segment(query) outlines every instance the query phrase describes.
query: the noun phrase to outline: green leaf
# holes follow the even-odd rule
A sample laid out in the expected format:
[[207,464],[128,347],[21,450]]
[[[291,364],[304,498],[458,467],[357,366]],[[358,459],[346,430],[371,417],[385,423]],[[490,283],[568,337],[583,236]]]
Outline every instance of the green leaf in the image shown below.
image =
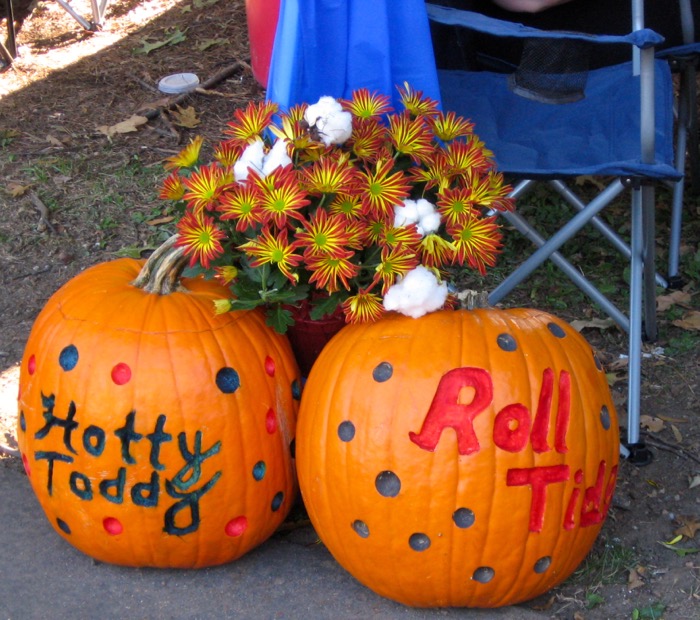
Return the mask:
[[341,294],[334,294],[315,302],[310,313],[310,318],[313,320],[320,320],[325,316],[333,314],[341,301]]
[[202,42],[197,45],[196,49],[201,52],[206,51],[208,48],[219,45],[228,45],[230,40],[223,38],[219,38],[217,39],[208,39]]
[[166,38],[155,42],[149,42],[147,38],[142,39],[143,46],[134,50],[135,53],[147,55],[151,52],[165,46],[178,44],[184,42],[186,39],[185,32],[188,30],[182,31],[178,28],[171,29],[166,35]]
[[278,305],[268,308],[266,319],[266,323],[281,334],[285,334],[290,326],[294,324],[294,320],[290,311]]
[[632,620],[660,620],[663,616],[666,606],[664,603],[656,602],[641,608],[635,608],[632,613]]
[[602,596],[598,594],[593,592],[586,593],[586,609],[592,609],[605,602],[605,600]]

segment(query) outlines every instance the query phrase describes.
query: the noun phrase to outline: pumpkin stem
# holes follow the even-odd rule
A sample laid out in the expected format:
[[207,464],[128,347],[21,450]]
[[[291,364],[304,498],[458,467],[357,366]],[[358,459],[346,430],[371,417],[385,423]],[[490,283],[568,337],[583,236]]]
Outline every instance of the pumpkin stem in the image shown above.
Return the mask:
[[476,290],[466,289],[457,292],[456,296],[460,303],[460,307],[469,310],[473,310],[479,308],[489,308],[488,295],[487,291],[481,290]]
[[168,239],[154,251],[142,268],[139,274],[131,284],[149,293],[165,295],[184,289],[180,286],[180,277],[188,262],[184,248],[175,246],[179,236],[175,234]]

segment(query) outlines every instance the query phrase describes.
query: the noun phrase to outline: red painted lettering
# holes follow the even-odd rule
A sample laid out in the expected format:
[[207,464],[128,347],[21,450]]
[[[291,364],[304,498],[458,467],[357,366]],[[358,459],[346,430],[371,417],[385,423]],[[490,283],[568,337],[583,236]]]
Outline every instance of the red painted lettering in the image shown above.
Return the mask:
[[604,476],[606,468],[606,461],[600,461],[595,485],[591,487],[586,488],[581,513],[581,526],[583,527],[600,523],[604,520],[605,513],[602,508],[601,501],[603,497],[603,488]]
[[558,453],[565,453],[569,450],[566,444],[566,436],[568,431],[570,419],[571,387],[571,379],[570,375],[567,371],[561,370],[559,378],[559,395],[556,422],[555,425],[555,448]]
[[529,410],[523,404],[513,404],[505,407],[499,411],[494,421],[493,438],[497,447],[509,452],[518,452],[523,450],[528,443],[531,423]]
[[[431,452],[435,450],[443,430],[448,427],[454,429],[457,435],[459,455],[466,455],[476,452],[481,448],[473,427],[473,419],[491,403],[493,396],[493,386],[491,376],[486,370],[472,367],[452,369],[441,378],[429,410],[424,420],[420,433],[409,432],[410,440],[421,448]],[[470,403],[460,403],[460,392],[465,388],[473,388],[474,393]]]
[[543,529],[545,513],[547,485],[554,483],[568,481],[570,473],[569,465],[563,465],[544,466],[520,469],[516,468],[508,470],[506,482],[507,486],[524,486],[528,485],[532,488],[529,531],[539,532]]

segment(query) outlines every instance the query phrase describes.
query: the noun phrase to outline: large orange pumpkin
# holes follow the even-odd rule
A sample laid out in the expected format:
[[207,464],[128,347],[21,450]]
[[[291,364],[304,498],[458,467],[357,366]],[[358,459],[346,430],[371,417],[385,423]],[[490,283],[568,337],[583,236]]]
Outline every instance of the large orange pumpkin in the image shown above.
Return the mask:
[[411,606],[456,606],[493,607],[517,603],[543,593],[570,575],[589,551],[603,523],[615,485],[619,447],[617,420],[605,375],[588,343],[566,323],[546,313],[524,309],[479,311],[441,311],[416,319],[391,314],[376,323],[347,326],[327,345],[312,370],[302,397],[297,436],[297,467],[303,499],[317,533],[339,563],[358,580],[381,595]]
[[21,366],[19,393],[19,443],[26,470],[38,500],[55,530],[75,547],[99,560],[123,565],[169,567],[201,567],[231,561],[267,539],[284,520],[295,499],[296,479],[292,454],[299,395],[298,370],[286,338],[267,327],[262,315],[255,311],[214,315],[213,301],[228,296],[227,290],[210,280],[178,278],[183,265],[181,253],[163,247],[142,270],[142,262],[124,258],[97,265],[76,276],[52,296],[34,323]]

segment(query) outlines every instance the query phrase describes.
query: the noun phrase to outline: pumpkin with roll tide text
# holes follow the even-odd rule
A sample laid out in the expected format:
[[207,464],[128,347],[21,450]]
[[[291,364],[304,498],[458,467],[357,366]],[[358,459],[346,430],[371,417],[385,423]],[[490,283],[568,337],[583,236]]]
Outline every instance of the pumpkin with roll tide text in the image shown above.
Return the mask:
[[297,468],[302,495],[314,528],[335,559],[362,583],[379,594],[407,605],[492,607],[514,604],[540,595],[568,577],[588,553],[603,524],[615,486],[619,455],[617,418],[603,369],[586,340],[566,323],[544,312],[526,309],[437,311],[417,319],[390,314],[375,323],[346,326],[323,350],[305,385],[297,432]]
[[297,487],[293,458],[296,419],[300,390],[298,370],[287,339],[267,326],[261,312],[245,311],[215,315],[213,301],[229,296],[227,289],[211,280],[180,277],[186,261],[172,239],[155,252],[147,263],[127,258],[96,265],[73,278],[52,296],[35,321],[28,340],[20,372],[18,438],[24,464],[34,491],[53,528],[72,545],[98,560],[123,565],[165,567],[201,567],[230,562],[266,540],[284,520],[294,501]]

